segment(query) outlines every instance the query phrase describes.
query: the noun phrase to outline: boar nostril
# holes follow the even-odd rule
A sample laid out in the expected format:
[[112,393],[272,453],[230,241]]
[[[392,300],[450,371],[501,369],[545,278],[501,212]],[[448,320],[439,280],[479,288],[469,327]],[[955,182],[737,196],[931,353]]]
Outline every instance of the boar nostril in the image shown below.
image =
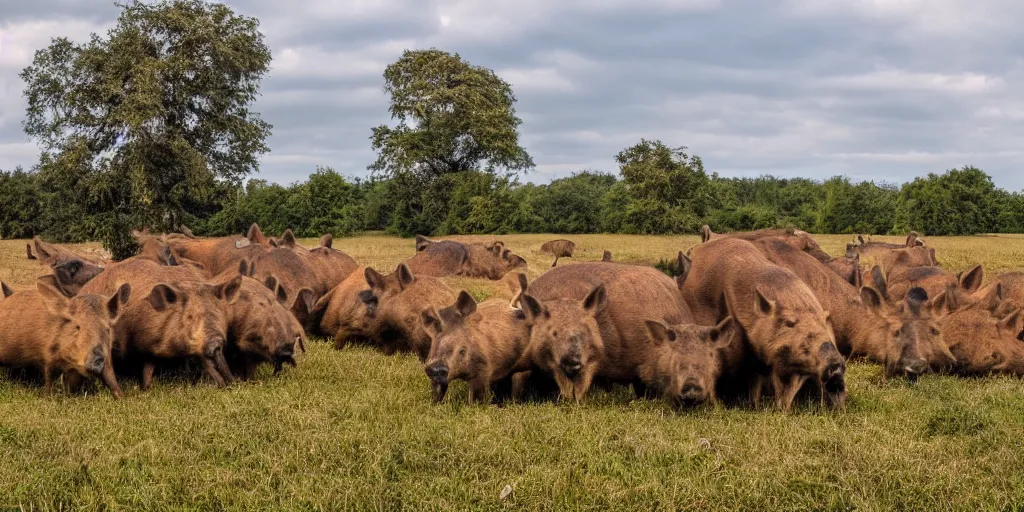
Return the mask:
[[426,373],[428,377],[432,380],[437,381],[446,381],[448,377],[449,372],[449,368],[445,365],[441,363],[437,363],[431,365],[426,368]]
[[912,360],[905,363],[903,369],[905,373],[910,374],[921,374],[925,373],[928,369],[927,363],[923,360]]
[[281,357],[286,358],[294,356],[294,344],[284,345],[279,351],[278,354]]
[[700,385],[693,383],[686,383],[682,389],[682,394],[685,396],[695,395],[699,395],[703,393],[703,389]]
[[573,379],[578,376],[582,368],[582,363],[580,359],[574,357],[572,358],[567,358],[562,360],[561,367],[565,375],[571,379]]

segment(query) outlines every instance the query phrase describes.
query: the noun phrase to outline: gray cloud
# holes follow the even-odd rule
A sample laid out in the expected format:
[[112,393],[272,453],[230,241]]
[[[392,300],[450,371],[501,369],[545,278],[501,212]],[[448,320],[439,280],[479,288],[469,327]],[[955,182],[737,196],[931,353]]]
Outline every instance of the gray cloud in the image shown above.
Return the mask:
[[[286,3],[267,0],[230,1],[239,12],[259,18],[275,59],[256,108],[275,128],[258,177],[284,183],[304,179],[317,164],[330,165],[347,175],[362,176],[375,157],[369,147],[370,127],[390,121],[382,88],[382,70],[407,48],[439,47],[493,69],[512,84],[519,99],[523,141],[539,167],[523,179],[541,182],[586,168],[615,172],[614,154],[643,137],[691,147],[712,171],[735,176],[771,175],[825,178],[835,174],[894,182],[969,164],[985,169],[1001,187],[1024,189],[1024,174],[1017,171],[1024,145],[1024,35],[1017,28],[1024,17],[1024,4],[1008,0],[874,0],[743,2],[728,0],[528,0],[516,1],[402,0]],[[80,40],[111,25],[118,11],[111,5],[64,0],[33,2],[0,1],[0,168],[33,164],[37,151],[19,130],[24,110],[19,72],[52,36],[65,35]]]

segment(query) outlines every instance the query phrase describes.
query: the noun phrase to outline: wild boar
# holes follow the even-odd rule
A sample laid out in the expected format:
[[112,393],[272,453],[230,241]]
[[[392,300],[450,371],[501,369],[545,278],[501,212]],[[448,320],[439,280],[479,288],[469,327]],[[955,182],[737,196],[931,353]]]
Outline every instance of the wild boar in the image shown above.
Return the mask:
[[832,256],[825,252],[809,233],[795,228],[777,229],[765,229],[753,231],[722,234],[713,233],[708,226],[704,225],[701,229],[702,244],[714,239],[723,238],[734,238],[752,242],[763,239],[780,239],[797,249],[808,253],[820,261],[824,263],[834,260]]
[[384,276],[369,267],[365,272],[365,278],[370,287],[372,297],[363,302],[375,302],[381,336],[385,343],[391,343],[390,339],[393,335],[404,341],[406,346],[424,362],[429,355],[432,341],[421,320],[421,312],[430,307],[441,309],[455,301],[458,294],[443,282],[435,277],[414,275],[407,265],[401,263],[392,274]]
[[569,240],[563,239],[557,239],[542,244],[540,251],[552,255],[555,259],[551,266],[555,267],[559,258],[564,257],[572,258],[575,247],[575,243]]
[[[228,308],[228,343],[225,349],[225,355],[233,374],[238,375],[244,380],[251,380],[257,366],[264,361],[273,364],[275,374],[279,373],[285,364],[296,365],[294,357],[296,345],[304,347],[305,335],[301,325],[287,308],[301,305],[303,299],[291,300],[287,292],[272,276],[262,283],[244,274],[238,297]],[[312,294],[307,288],[299,294]]]
[[490,244],[474,243],[466,244],[449,240],[435,241],[417,235],[416,242],[417,253],[405,262],[415,275],[434,277],[442,277],[458,275],[473,278],[484,278],[494,280],[500,280],[510,271],[527,268],[526,260],[514,254],[499,241]]
[[[640,382],[653,382],[654,390],[659,394],[667,397],[675,407],[692,407],[705,402],[717,403],[716,389],[723,372],[724,361],[721,352],[732,344],[742,342],[742,329],[730,316],[714,327],[699,326],[691,323],[668,326],[657,320],[647,320],[646,324],[656,353],[638,368]],[[664,350],[673,344],[687,345],[671,350]],[[665,375],[671,376],[666,380]]]
[[468,266],[469,258],[469,249],[463,244],[451,241],[432,242],[428,244],[418,242],[421,238],[417,237],[417,254],[407,260],[406,264],[413,273],[418,276],[440,277],[461,275],[464,267]]
[[76,251],[60,245],[43,242],[37,235],[26,247],[28,260],[38,260],[47,265],[54,266],[75,259],[100,267],[104,267],[111,262],[109,255],[101,254],[96,251]]
[[128,282],[136,291],[126,305],[125,310],[115,325],[114,350],[115,364],[142,363],[141,386],[144,391],[150,389],[156,364],[162,360],[194,358],[201,362],[206,372],[219,387],[234,380],[223,353],[228,329],[227,309],[237,299],[243,277],[238,275],[224,283],[209,284],[194,270],[180,266],[168,267],[146,260],[134,260],[114,266],[87,283],[81,293],[109,294],[120,282]]
[[322,288],[325,292],[337,286],[356,270],[360,266],[353,258],[344,252],[325,246],[321,246],[307,251],[305,258],[312,270],[320,279],[322,283]]
[[[607,262],[587,262],[553,269],[529,284],[528,292],[521,296],[522,308],[531,327],[529,344],[518,368],[527,367],[551,374],[557,382],[563,399],[582,400],[595,378],[633,386],[637,396],[645,396],[649,387],[676,405],[691,405],[714,396],[712,368],[718,368],[718,362],[706,359],[716,351],[708,351],[705,337],[712,330],[695,327],[675,328],[693,324],[693,318],[679,291],[679,284],[686,279],[686,271],[675,281],[653,267]],[[673,335],[651,336],[650,322],[658,322],[673,329]],[[702,359],[702,364],[692,364],[695,358]]]
[[611,251],[605,250],[603,253],[602,257],[602,261],[606,262],[610,262],[613,259]]
[[319,329],[325,336],[333,338],[334,348],[340,350],[352,341],[370,344],[381,344],[381,348],[389,355],[394,353],[398,348],[395,343],[382,344],[378,310],[378,300],[368,283],[368,267],[361,267],[352,273],[340,284],[318,300],[314,308],[314,314],[319,320]]
[[982,265],[977,265],[966,271],[958,274],[946,271],[939,267],[934,266],[916,267],[898,267],[887,273],[887,289],[888,295],[892,300],[899,301],[906,295],[909,289],[916,287],[920,287],[926,290],[931,297],[947,289],[949,285],[958,286],[971,295],[980,289],[984,278],[984,271]]
[[999,317],[994,317],[988,309],[971,307],[953,312],[942,319],[942,323],[950,350],[956,357],[957,362],[953,372],[960,375],[983,375],[991,373],[1005,373],[1024,377],[1024,314],[1020,309],[1016,309]]
[[8,285],[0,283],[4,299],[0,301],[0,365],[37,368],[42,371],[46,393],[51,393],[53,378],[63,375],[67,389],[75,391],[86,378],[94,377],[108,387],[115,398],[121,398],[122,392],[115,376],[111,354],[114,324],[119,319],[131,295],[131,286],[127,283],[118,285],[111,297],[84,293],[69,299],[56,289],[52,275],[38,278],[36,289],[12,293]]
[[821,392],[821,397],[831,405],[841,405],[845,399],[845,361],[836,346],[831,317],[809,287],[793,272],[772,263],[750,242],[735,238],[720,238],[691,248],[692,267],[683,287],[683,295],[701,324],[717,322],[730,315],[743,327],[747,343],[739,345],[747,348],[761,365],[757,377],[751,384],[751,397],[755,404],[759,402],[762,385],[770,381],[779,408],[788,411],[801,388],[809,381],[815,383]]
[[862,285],[863,279],[860,267],[860,261],[859,254],[851,258],[845,257],[833,258],[823,263],[831,270],[841,277],[845,281],[858,288]]
[[492,299],[479,304],[465,291],[461,291],[454,304],[439,310],[431,306],[420,314],[425,331],[431,339],[431,347],[424,368],[430,380],[433,400],[439,403],[444,399],[449,383],[455,380],[463,380],[469,384],[469,403],[483,402],[491,386],[500,386],[503,381],[510,381],[505,385],[511,389],[511,380],[515,364],[523,353],[529,337],[529,328],[522,310],[510,308],[504,300]]
[[249,236],[230,236],[226,237],[194,239],[185,237],[166,237],[166,243],[176,255],[199,264],[205,269],[208,276],[214,276],[235,268],[243,259],[251,261],[258,255],[270,249],[269,243],[262,243],[268,239],[263,235],[258,226],[254,224],[250,229]]
[[914,378],[931,369],[940,367],[951,362],[951,357],[941,339],[940,332],[927,302],[929,296],[920,288],[908,297],[902,307],[888,307],[888,301],[874,288],[856,288],[809,255],[775,239],[762,239],[754,244],[770,262],[790,270],[806,283],[818,299],[824,309],[830,312],[837,346],[843,355],[865,357],[884,366],[887,375],[901,374]]
[[317,334],[317,320],[312,313],[316,302],[327,292],[323,279],[315,273],[308,259],[308,255],[304,257],[288,247],[276,247],[271,249],[259,252],[255,257],[250,260],[256,268],[254,278],[260,281],[265,281],[269,276],[274,276],[277,281],[286,291],[289,297],[299,297],[300,290],[308,288],[312,293],[308,307],[292,308],[292,312],[308,334]]

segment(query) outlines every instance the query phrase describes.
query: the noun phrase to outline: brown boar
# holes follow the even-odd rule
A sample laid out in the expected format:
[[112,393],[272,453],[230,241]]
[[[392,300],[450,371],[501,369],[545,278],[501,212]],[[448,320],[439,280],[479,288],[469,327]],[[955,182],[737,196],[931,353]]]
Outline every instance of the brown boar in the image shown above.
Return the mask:
[[111,296],[81,294],[72,298],[65,297],[54,285],[55,281],[51,275],[38,278],[36,289],[14,293],[4,284],[0,283],[4,298],[0,303],[0,365],[37,368],[42,370],[46,393],[51,392],[53,378],[63,374],[68,390],[77,390],[82,381],[91,377],[98,379],[109,388],[115,398],[120,398],[122,393],[114,373],[111,354],[114,324],[120,317],[131,295],[131,287],[128,283],[118,285]]
[[110,263],[109,255],[101,254],[95,251],[76,251],[60,245],[43,242],[38,236],[35,236],[30,243],[26,245],[28,259],[33,260],[38,260],[47,265],[52,267],[70,260],[77,259],[96,266],[103,267]]
[[1001,301],[1001,308],[996,314],[1005,315],[1015,310],[1024,308],[1024,272],[1014,271],[999,274],[990,282],[973,294],[971,298],[980,298],[997,296],[999,301]]
[[369,302],[376,300],[376,310],[378,326],[383,343],[391,343],[392,336],[405,341],[405,346],[417,355],[422,363],[428,357],[431,346],[431,340],[421,320],[421,312],[429,307],[441,309],[454,302],[457,296],[456,292],[441,280],[430,276],[415,276],[403,262],[390,274],[385,277],[369,267],[365,272],[365,278],[370,287],[373,298]]
[[[310,300],[302,307],[292,308],[292,312],[308,334],[313,334],[318,332],[317,318],[312,314],[315,304],[327,291],[323,280],[316,274],[308,260],[309,256],[304,256],[287,247],[277,247],[259,252],[251,261],[256,269],[254,277],[260,281],[264,281],[272,275],[285,290],[289,297],[302,297]],[[311,296],[299,294],[301,289],[307,289],[312,292]]]
[[121,317],[115,325],[114,356],[118,363],[138,362],[142,364],[141,386],[144,391],[150,388],[156,364],[160,361],[195,357],[201,362],[207,374],[221,387],[234,380],[224,356],[228,327],[227,309],[237,299],[242,280],[241,274],[223,283],[208,284],[195,270],[180,266],[162,266],[147,260],[133,260],[114,266],[92,280],[83,287],[82,293],[110,293],[116,283],[127,282],[140,293],[132,294]]
[[[381,331],[378,312],[378,300],[368,283],[368,267],[361,267],[352,273],[340,284],[318,300],[314,308],[314,314],[319,320],[320,332],[329,337],[333,338],[334,348],[339,350],[344,348],[351,341],[373,344],[381,342]],[[387,354],[393,354],[398,347],[393,343],[381,346]]]
[[463,244],[456,242],[446,241],[423,243],[421,248],[420,238],[417,237],[417,254],[405,262],[414,274],[418,276],[440,277],[461,275],[464,267],[468,266],[469,258],[469,249]]
[[654,389],[658,394],[668,397],[675,407],[692,407],[705,402],[717,403],[716,389],[723,372],[724,361],[721,352],[733,343],[740,343],[742,339],[742,329],[730,316],[716,326],[709,327],[692,324],[678,324],[671,327],[653,319],[646,322],[655,351],[638,369],[640,381],[653,383]]
[[[553,375],[564,399],[582,400],[595,378],[613,383],[632,384],[636,393],[641,397],[649,387],[677,405],[689,405],[714,397],[714,390],[709,383],[713,380],[705,371],[718,366],[713,360],[699,365],[691,364],[695,358],[707,359],[700,354],[709,354],[704,337],[711,330],[694,327],[684,329],[675,327],[693,324],[693,318],[679,291],[679,284],[686,279],[687,264],[683,266],[684,272],[676,282],[653,267],[607,262],[587,262],[553,269],[529,284],[528,290],[521,298],[523,310],[531,327],[529,344],[519,364]],[[672,335],[652,336],[650,322],[658,322],[674,329]],[[715,335],[716,340],[728,338]]]
[[198,263],[205,269],[208,276],[215,276],[229,270],[236,268],[240,261],[245,260],[252,261],[258,255],[270,249],[269,240],[259,229],[259,225],[253,224],[249,231],[248,236],[233,236],[214,238],[198,238],[194,239],[181,236],[165,236],[165,242],[171,249],[176,256]]
[[1024,315],[1020,309],[1015,309],[999,317],[994,317],[988,309],[971,307],[955,311],[943,318],[942,322],[951,351],[956,356],[957,362],[954,372],[960,375],[983,375],[991,373],[1004,373],[1024,377]]
[[852,257],[843,257],[833,258],[823,263],[831,270],[841,277],[845,281],[858,288],[863,284],[863,279],[860,267],[860,262],[859,255]]
[[907,297],[902,307],[889,308],[881,293],[871,287],[858,290],[812,257],[776,239],[763,239],[754,244],[770,262],[792,271],[812,290],[824,309],[831,312],[837,347],[843,355],[865,357],[884,366],[887,375],[903,374],[913,379],[930,369],[940,367],[951,362],[951,356],[946,350],[927,301],[928,296],[922,289]]
[[358,263],[349,255],[341,251],[329,247],[321,246],[306,252],[304,257],[311,269],[321,280],[322,288],[325,292],[337,286],[359,267]]
[[926,290],[930,296],[934,296],[943,291],[949,286],[958,286],[967,293],[972,294],[980,290],[984,277],[984,271],[982,265],[977,265],[966,271],[958,274],[952,273],[935,266],[915,267],[899,267],[894,269],[887,274],[887,293],[891,299],[897,301],[901,300],[911,288],[920,287]]
[[421,318],[424,328],[431,340],[431,347],[424,368],[431,383],[432,395],[434,402],[441,402],[446,394],[449,383],[455,380],[463,380],[469,384],[469,403],[481,402],[486,398],[489,387],[495,386],[495,396],[499,395],[498,386],[512,387],[511,380],[515,364],[523,353],[529,337],[529,327],[521,310],[511,308],[501,299],[491,299],[479,304],[466,292],[462,290],[454,304],[439,310],[431,306],[421,313]]
[[[233,373],[245,380],[251,379],[257,366],[264,362],[273,364],[275,374],[279,373],[285,364],[296,365],[294,357],[296,345],[303,346],[305,335],[301,325],[288,308],[297,304],[301,304],[301,300],[290,300],[286,291],[271,275],[264,284],[243,274],[238,299],[228,307],[228,343],[225,349],[225,356]],[[307,288],[299,293],[311,294]]]
[[795,228],[777,229],[765,229],[753,231],[722,234],[713,233],[708,226],[704,225],[701,230],[702,244],[714,239],[723,238],[735,238],[752,242],[764,239],[780,239],[797,249],[806,252],[822,262],[829,262],[835,258],[825,252],[809,233]]
[[601,261],[605,262],[609,262],[613,259],[611,251],[605,250],[604,250]]
[[716,322],[731,314],[744,330],[747,343],[738,345],[750,352],[741,357],[755,356],[761,367],[751,389],[754,403],[759,402],[761,386],[766,380],[771,383],[778,406],[788,411],[800,389],[809,381],[816,384],[831,405],[841,405],[845,398],[845,361],[836,346],[831,317],[809,287],[793,272],[772,263],[750,242],[734,238],[720,238],[691,248],[692,267],[683,287],[683,295],[701,324]]
[[555,267],[559,258],[564,257],[572,258],[575,247],[575,243],[569,240],[563,239],[559,239],[546,242],[541,246],[540,251],[552,255],[555,259],[551,266]]

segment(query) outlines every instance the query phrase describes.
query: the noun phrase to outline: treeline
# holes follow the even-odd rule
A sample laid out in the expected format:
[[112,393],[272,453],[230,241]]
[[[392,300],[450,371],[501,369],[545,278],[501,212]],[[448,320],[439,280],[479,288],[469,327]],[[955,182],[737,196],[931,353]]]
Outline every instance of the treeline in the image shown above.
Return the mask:
[[[341,236],[367,231],[383,231],[406,236],[413,234],[564,233],[693,234],[706,222],[718,232],[792,226],[817,233],[901,234],[913,229],[929,235],[961,235],[991,232],[1024,232],[1024,196],[995,187],[988,174],[969,166],[919,178],[901,186],[854,181],[838,176],[822,182],[808,179],[754,178],[727,178],[705,172],[699,158],[686,155],[683,148],[668,148],[660,143],[645,141],[619,154],[620,175],[583,171],[547,184],[521,184],[513,177],[478,171],[452,172],[423,183],[408,182],[410,178],[347,179],[330,168],[318,168],[307,181],[284,186],[254,179],[243,186],[220,182],[207,201],[190,202],[181,220],[197,234],[213,236],[242,233],[255,221],[271,234],[291,227],[299,236],[312,237],[328,232]],[[0,173],[0,234],[5,238],[28,238],[38,234],[53,241],[72,242],[103,238],[104,218],[75,207],[66,198],[75,185],[49,181],[44,174],[19,170]],[[661,161],[658,154],[667,152],[670,158]]]

